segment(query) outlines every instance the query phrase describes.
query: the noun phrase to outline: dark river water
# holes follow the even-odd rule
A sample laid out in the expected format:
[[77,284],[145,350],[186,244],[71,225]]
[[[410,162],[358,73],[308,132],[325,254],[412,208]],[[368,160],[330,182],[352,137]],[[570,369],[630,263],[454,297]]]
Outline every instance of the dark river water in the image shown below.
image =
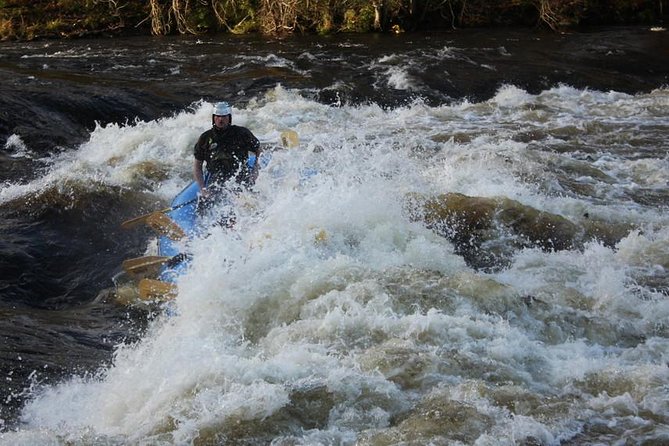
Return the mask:
[[[246,35],[0,43],[0,444],[615,444],[662,444],[669,441],[669,96],[669,34],[662,28],[601,28],[563,34],[524,30],[471,30],[422,34],[305,36],[272,41]],[[280,146],[280,134],[289,128],[299,134],[299,148],[276,151],[258,180],[252,197],[239,204],[238,229],[188,241],[194,263],[180,280],[178,298],[168,306],[135,302],[135,283],[120,270],[122,260],[155,252],[155,233],[145,226],[123,230],[122,221],[164,207],[191,179],[192,145],[209,125],[213,102],[231,101],[234,122],[250,128],[268,150]],[[319,172],[308,180],[300,174],[306,168]]]

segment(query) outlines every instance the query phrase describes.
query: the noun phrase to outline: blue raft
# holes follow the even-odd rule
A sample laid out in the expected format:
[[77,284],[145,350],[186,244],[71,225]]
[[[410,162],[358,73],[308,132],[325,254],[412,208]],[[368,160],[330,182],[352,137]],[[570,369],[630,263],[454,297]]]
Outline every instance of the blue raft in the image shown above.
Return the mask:
[[[199,187],[194,180],[182,190],[171,202],[171,210],[165,214],[181,228],[189,239],[197,235],[198,227],[198,217],[196,208],[198,199]],[[174,241],[165,235],[161,235],[158,240],[158,255],[172,258],[161,268],[158,279],[167,282],[174,282],[179,275],[183,274],[188,267],[190,259],[189,255],[181,251],[183,244],[179,241]],[[260,163],[261,167],[266,167],[271,159],[271,154],[267,153],[261,154]],[[247,164],[250,169],[255,165],[256,157],[250,154]],[[204,179],[208,180],[208,176]]]
[[[171,202],[171,210],[165,214],[182,229],[188,238],[193,238],[199,232],[197,209],[196,211],[199,189],[197,183],[193,181],[182,190]],[[158,279],[165,282],[174,282],[189,266],[190,258],[189,254],[182,252],[183,242],[173,240],[165,235],[161,235],[158,240],[158,255],[172,258],[161,268]],[[314,168],[308,168],[300,170],[300,183],[305,182],[318,173]],[[260,159],[260,167],[265,168],[271,160],[272,156],[270,152],[262,152]],[[250,169],[255,165],[256,156],[250,155],[247,164]]]
[[[180,226],[189,238],[195,234],[197,217],[196,210],[199,187],[194,181],[187,186],[175,197],[171,203],[172,210],[167,212],[166,215],[179,226]],[[161,269],[158,279],[164,281],[173,282],[177,276],[183,273],[188,266],[189,260],[187,254],[181,252],[180,242],[175,241],[164,235],[159,237],[158,242],[158,255],[172,257]]]

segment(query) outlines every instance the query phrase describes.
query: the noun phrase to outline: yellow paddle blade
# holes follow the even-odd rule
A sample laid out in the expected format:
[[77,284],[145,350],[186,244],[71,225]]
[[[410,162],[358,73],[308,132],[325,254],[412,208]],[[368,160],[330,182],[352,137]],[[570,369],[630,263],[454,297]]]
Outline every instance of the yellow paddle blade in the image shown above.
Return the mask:
[[177,291],[176,285],[158,280],[145,278],[140,281],[138,285],[139,297],[143,300],[152,300],[156,299],[161,300],[170,300],[176,297]]
[[173,240],[179,240],[187,236],[186,235],[182,228],[167,216],[160,212],[155,212],[147,217],[146,224],[159,234],[167,237]]
[[329,238],[328,233],[323,229],[321,229],[314,237],[314,243],[318,245],[326,244]]
[[281,133],[281,143],[284,148],[295,148],[299,146],[299,138],[297,133],[293,130],[286,130]]
[[122,264],[122,268],[127,272],[132,274],[136,274],[145,272],[153,267],[160,265],[167,262],[172,257],[164,256],[144,256],[125,260]]
[[127,220],[121,223],[121,228],[128,229],[142,223],[145,223],[148,218],[155,213],[162,213],[167,212],[171,210],[171,208],[168,208],[156,211],[133,218],[134,219]]

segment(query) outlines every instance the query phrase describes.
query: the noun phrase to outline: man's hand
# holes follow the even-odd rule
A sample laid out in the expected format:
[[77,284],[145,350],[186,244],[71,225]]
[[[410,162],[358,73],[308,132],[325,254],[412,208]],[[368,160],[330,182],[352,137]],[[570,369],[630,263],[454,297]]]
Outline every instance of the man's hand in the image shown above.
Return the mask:
[[255,165],[250,174],[250,184],[255,184],[256,181],[259,175],[260,169],[257,167]]

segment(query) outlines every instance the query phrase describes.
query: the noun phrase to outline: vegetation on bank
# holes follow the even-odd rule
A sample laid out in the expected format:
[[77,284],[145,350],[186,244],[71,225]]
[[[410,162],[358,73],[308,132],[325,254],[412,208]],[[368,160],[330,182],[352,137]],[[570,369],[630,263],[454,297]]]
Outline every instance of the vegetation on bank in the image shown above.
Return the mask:
[[447,29],[474,27],[519,25],[542,26],[557,30],[583,25],[624,24],[661,24],[669,10],[669,0],[0,0],[0,40],[73,37],[103,34],[152,34],[157,35],[178,34],[200,34],[216,32],[247,33],[255,32],[267,35],[278,35],[294,33],[377,32]]

